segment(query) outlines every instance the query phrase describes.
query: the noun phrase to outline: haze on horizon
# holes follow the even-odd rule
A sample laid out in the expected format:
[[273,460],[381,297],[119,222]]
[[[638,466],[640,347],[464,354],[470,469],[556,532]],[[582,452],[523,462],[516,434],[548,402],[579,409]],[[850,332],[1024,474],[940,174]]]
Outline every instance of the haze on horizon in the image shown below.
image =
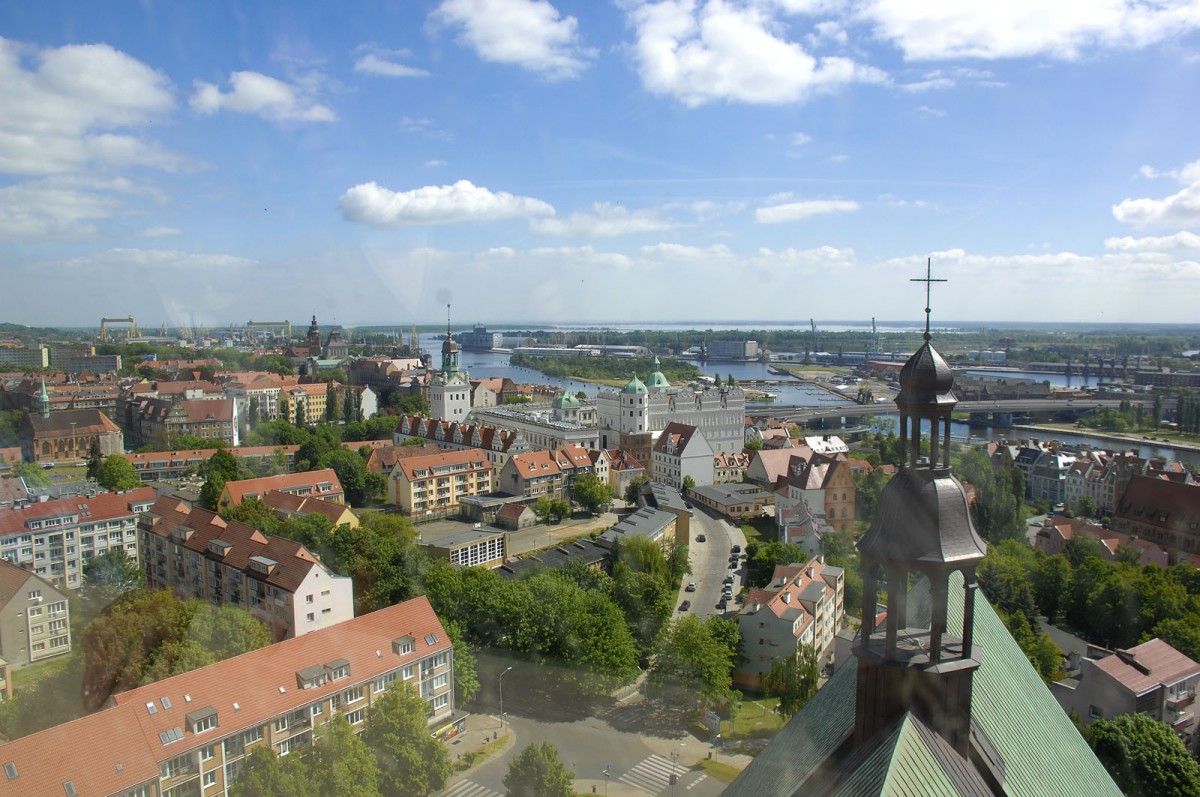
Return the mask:
[[998,322],[1191,323],[1200,300],[1200,106],[1200,1],[1112,1],[1050,10],[1031,0],[953,3],[745,0],[587,3],[540,0],[458,0],[356,4],[352,13],[313,1],[202,7],[144,3],[120,8],[68,1],[0,7],[0,254],[9,288],[0,297],[0,320],[35,326],[95,326],[101,316],[135,315],[143,325],[217,326],[252,319],[409,326],[441,323],[451,302],[454,322],[652,325],[696,318],[714,326],[752,318],[921,318],[924,260],[950,282],[935,291],[935,317]]

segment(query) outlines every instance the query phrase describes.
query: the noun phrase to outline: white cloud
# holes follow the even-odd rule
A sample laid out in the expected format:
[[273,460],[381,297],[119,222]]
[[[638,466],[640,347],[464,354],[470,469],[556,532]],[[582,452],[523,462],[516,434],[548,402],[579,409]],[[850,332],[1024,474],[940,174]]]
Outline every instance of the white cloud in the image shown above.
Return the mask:
[[885,83],[888,79],[882,71],[838,55],[816,59],[797,43],[781,37],[782,26],[763,5],[734,6],[722,0],[709,0],[697,11],[695,0],[666,0],[657,4],[640,3],[632,6],[627,14],[636,31],[635,55],[643,83],[650,92],[672,96],[692,107],[720,100],[761,104],[781,104],[803,101],[815,93],[833,91],[854,83]]
[[79,238],[93,235],[96,231],[93,221],[112,217],[118,213],[121,203],[116,197],[43,181],[13,185],[0,189],[0,236],[11,238]]
[[175,227],[157,226],[144,229],[137,233],[139,237],[150,238],[175,237],[183,234],[183,230]]
[[910,93],[918,93],[927,91],[948,89],[953,88],[955,84],[953,80],[947,77],[935,77],[927,79],[900,85],[901,90]]
[[570,265],[576,267],[590,267],[628,269],[633,264],[629,257],[621,253],[597,251],[591,246],[579,247],[540,247],[529,250],[528,255],[531,257],[550,261],[556,266]]
[[860,207],[857,202],[848,200],[808,200],[758,208],[755,212],[755,220],[759,223],[767,224],[780,223],[802,220],[818,215],[833,213],[843,213],[857,211]]
[[589,237],[612,237],[630,234],[665,231],[683,226],[678,222],[660,217],[657,210],[647,209],[631,211],[619,205],[599,202],[588,212],[574,213],[565,218],[552,217],[531,219],[530,226],[533,232],[545,235]]
[[1113,206],[1113,215],[1119,221],[1137,226],[1157,225],[1183,227],[1200,225],[1200,181],[1192,183],[1176,193],[1160,200],[1151,198],[1127,199]]
[[1048,252],[1031,254],[990,256],[971,254],[959,247],[923,255],[916,255],[888,260],[886,265],[923,271],[927,256],[932,259],[936,277],[939,264],[944,268],[940,276],[949,276],[947,269],[962,268],[972,271],[971,279],[992,278],[999,274],[1005,274],[1005,279],[1017,278],[1037,286],[1051,280],[1066,285],[1109,279],[1126,281],[1150,277],[1194,279],[1200,275],[1200,264],[1193,260],[1174,260],[1159,251],[1121,251],[1099,256],[1083,255],[1071,252]]
[[927,105],[923,105],[918,108],[918,111],[921,115],[929,117],[940,118],[944,117],[948,114],[945,110],[939,109]]
[[223,92],[218,86],[201,81],[194,82],[196,90],[190,99],[190,105],[196,112],[208,115],[224,110],[259,116],[272,121],[292,121],[325,122],[335,121],[337,117],[333,110],[317,102],[310,96],[311,90],[308,86],[288,83],[257,72],[239,71],[230,74],[231,91]]
[[504,192],[495,192],[462,179],[452,185],[427,186],[404,192],[395,192],[371,182],[355,186],[347,190],[339,200],[339,209],[346,220],[386,227],[395,227],[413,224],[432,224],[552,216],[555,211],[551,205],[535,198],[519,196]]
[[792,135],[791,142],[791,146],[800,146],[809,143],[813,140],[811,136],[802,132],[797,132]]
[[1166,252],[1180,250],[1200,250],[1200,235],[1186,231],[1182,231],[1169,236],[1136,238],[1130,237],[1110,237],[1103,242],[1106,249],[1124,252]]
[[0,38],[0,162],[0,173],[31,175],[63,174],[98,167],[105,168],[137,165],[172,170],[185,167],[185,158],[126,132],[119,134],[105,131],[144,125],[171,112],[175,105],[171,83],[164,75],[106,44],[75,45],[39,50]]
[[405,116],[400,119],[399,128],[401,132],[409,134],[420,135],[432,139],[446,141],[453,141],[453,135],[437,128],[429,118],[417,118]]
[[200,272],[213,269],[243,269],[255,265],[256,261],[235,255],[202,253],[171,250],[124,248],[116,248],[103,252],[64,261],[64,267],[80,269],[94,268],[153,269],[157,270],[170,269],[186,272]]
[[873,26],[876,36],[896,44],[908,60],[937,60],[967,58],[989,59],[1034,56],[1073,60],[1086,51],[1144,47],[1175,38],[1200,27],[1200,6],[1191,0],[1159,0],[1150,3],[1139,0],[1095,0],[1091,2],[1045,2],[1041,0],[959,0],[955,2],[921,3],[910,0],[871,0],[859,9],[858,16]]
[[424,166],[428,168],[433,168],[445,166],[448,164],[445,160],[436,159],[432,159],[424,162]]
[[359,57],[354,64],[355,72],[387,77],[426,77],[430,75],[430,71],[389,60],[392,58],[409,56],[408,51],[396,51],[391,53],[383,52],[369,52]]
[[1149,165],[1140,166],[1139,175],[1150,179],[1167,178],[1175,179],[1185,184],[1200,181],[1200,161],[1194,161],[1184,166],[1180,169],[1170,170],[1160,170]]
[[551,80],[575,77],[584,70],[595,56],[595,51],[582,45],[577,31],[578,23],[574,17],[564,16],[547,0],[445,0],[431,16],[442,24],[459,29],[459,39],[474,49],[483,60],[515,65]]

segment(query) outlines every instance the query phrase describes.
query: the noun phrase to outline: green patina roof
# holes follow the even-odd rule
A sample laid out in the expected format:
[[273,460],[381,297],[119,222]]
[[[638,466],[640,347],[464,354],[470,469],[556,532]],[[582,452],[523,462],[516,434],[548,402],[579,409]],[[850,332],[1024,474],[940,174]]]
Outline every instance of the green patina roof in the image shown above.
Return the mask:
[[647,393],[647,389],[645,384],[634,374],[621,392],[624,394],[631,394],[638,395]]
[[[905,715],[890,731],[878,735],[873,744],[853,752],[841,747],[854,730],[857,659],[850,659],[724,792],[729,797],[790,797],[801,794],[880,795],[963,793],[952,784],[980,783],[978,773],[962,771],[962,759],[947,752],[949,747],[912,715]],[[1002,793],[1016,797],[1041,797],[1058,794],[1121,795],[1117,787],[980,592],[976,600],[975,642],[982,650],[982,661],[974,677],[971,715],[1002,761]],[[909,615],[914,624],[929,614],[928,582],[923,580],[910,592]],[[951,576],[949,627],[960,628],[962,612],[961,574]]]
[[581,406],[579,399],[575,396],[567,392],[562,392],[555,396],[551,404],[552,408],[557,409],[579,409]]
[[649,375],[646,383],[648,388],[665,387],[670,387],[670,383],[662,372],[660,362],[656,355],[653,359],[653,370]]

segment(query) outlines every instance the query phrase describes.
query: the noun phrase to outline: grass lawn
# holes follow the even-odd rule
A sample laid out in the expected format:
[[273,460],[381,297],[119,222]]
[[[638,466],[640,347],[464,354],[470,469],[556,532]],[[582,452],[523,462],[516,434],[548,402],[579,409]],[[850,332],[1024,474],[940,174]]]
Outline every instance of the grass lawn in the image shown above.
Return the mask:
[[759,543],[768,542],[776,539],[776,533],[773,520],[765,518],[753,524],[749,523],[740,524],[740,528],[744,534],[748,543],[755,542]]
[[769,697],[756,700],[743,700],[737,715],[730,720],[721,722],[721,734],[723,739],[750,738],[769,736],[783,726],[783,718],[774,710],[779,698]]
[[709,775],[726,784],[731,783],[740,774],[741,770],[729,764],[709,759],[702,759],[696,764],[697,768],[702,770]]
[[454,771],[459,772],[465,771],[487,760],[501,751],[511,743],[516,737],[508,735],[493,742],[489,742],[479,749],[469,752],[454,762]]

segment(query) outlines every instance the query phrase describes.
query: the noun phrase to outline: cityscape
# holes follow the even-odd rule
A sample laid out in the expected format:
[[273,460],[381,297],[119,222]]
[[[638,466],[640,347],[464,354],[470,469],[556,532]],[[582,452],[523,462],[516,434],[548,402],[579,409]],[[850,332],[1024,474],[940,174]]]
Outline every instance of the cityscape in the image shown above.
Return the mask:
[[315,2],[111,7],[66,1],[0,11],[0,430],[0,797],[393,797],[799,797],[803,795],[1200,795],[1200,322],[1200,154],[1196,149],[1200,8],[1195,0],[1110,0],[1095,7],[772,0],[428,0],[335,7]]

